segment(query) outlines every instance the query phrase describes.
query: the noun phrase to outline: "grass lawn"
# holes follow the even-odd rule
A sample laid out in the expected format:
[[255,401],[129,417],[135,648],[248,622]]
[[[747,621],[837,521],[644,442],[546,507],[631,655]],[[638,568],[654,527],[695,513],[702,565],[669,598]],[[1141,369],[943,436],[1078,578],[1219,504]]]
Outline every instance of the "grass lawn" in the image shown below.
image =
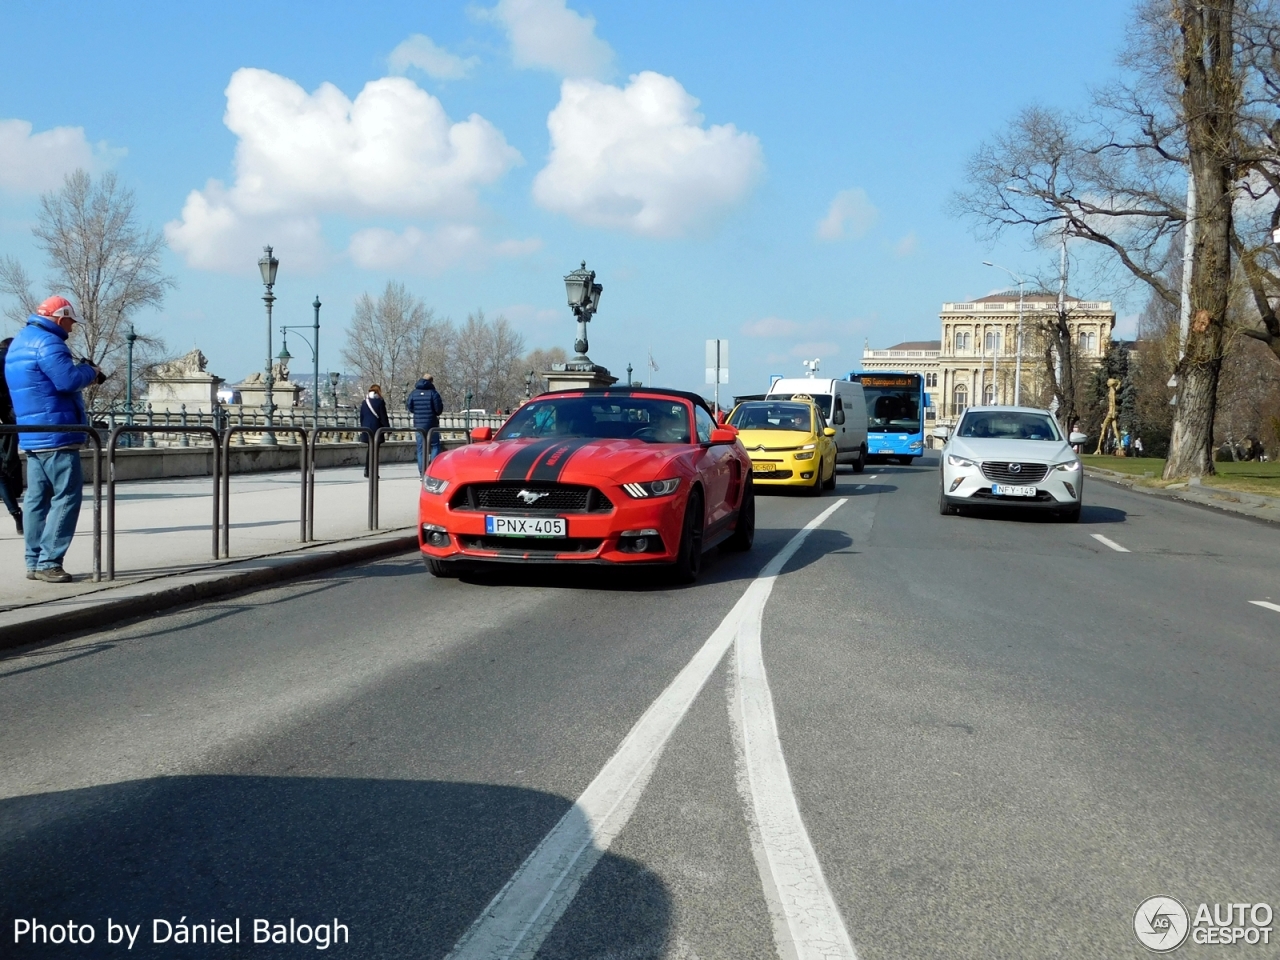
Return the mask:
[[[1217,475],[1204,478],[1203,485],[1226,489],[1280,496],[1280,462],[1227,462],[1214,464]],[[1153,475],[1145,481],[1152,485],[1165,486],[1164,482],[1160,480],[1165,461],[1157,458],[1129,458],[1085,455],[1080,458],[1087,465],[1140,477],[1149,472]]]

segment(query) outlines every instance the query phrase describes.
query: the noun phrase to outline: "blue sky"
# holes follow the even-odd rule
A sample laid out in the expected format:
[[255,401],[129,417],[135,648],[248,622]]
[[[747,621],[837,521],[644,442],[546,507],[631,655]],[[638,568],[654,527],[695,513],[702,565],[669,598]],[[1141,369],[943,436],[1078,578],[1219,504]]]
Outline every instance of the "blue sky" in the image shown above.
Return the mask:
[[310,323],[312,297],[323,300],[321,368],[341,369],[338,352],[356,297],[399,279],[442,315],[504,314],[524,333],[528,346],[571,346],[574,330],[560,278],[585,258],[606,289],[591,334],[591,356],[622,376],[629,361],[640,375],[650,350],[660,367],[654,382],[701,390],[704,339],[731,340],[731,392],[754,392],[774,373],[800,376],[802,359],[821,356],[823,371],[838,375],[856,367],[865,338],[874,346],[937,336],[939,305],[1003,286],[984,258],[1026,273],[1047,260],[1016,237],[989,248],[944,209],[972,150],[1025,104],[1081,105],[1090,85],[1113,75],[1129,9],[1115,0],[794,4],[513,0],[350,5],[313,3],[10,3],[0,13],[0,249],[44,274],[30,231],[38,195],[69,164],[114,170],[136,194],[144,223],[169,232],[166,266],[179,283],[160,312],[137,317],[179,353],[198,345],[218,375],[237,380],[263,365],[265,325],[255,259],[272,242],[281,261],[275,323]]

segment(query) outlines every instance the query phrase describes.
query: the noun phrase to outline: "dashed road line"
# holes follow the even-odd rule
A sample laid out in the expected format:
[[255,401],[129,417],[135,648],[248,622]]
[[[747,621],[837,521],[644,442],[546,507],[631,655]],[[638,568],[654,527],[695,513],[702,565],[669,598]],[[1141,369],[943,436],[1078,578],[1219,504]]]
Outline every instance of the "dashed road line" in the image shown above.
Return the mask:
[[596,863],[627,824],[668,741],[745,623],[759,625],[761,613],[781,569],[814,530],[848,500],[842,497],[796,533],[767,564],[706,642],[635,724],[612,757],[580,797],[510,878],[450,951],[447,960],[528,960],[533,957]]
[[859,491],[865,489],[867,485],[865,484],[857,484],[859,485],[855,485],[854,489]]
[[1252,604],[1278,612],[1280,612],[1280,604],[1273,603],[1268,601],[1262,601],[1254,600],[1249,602]]
[[1117,552],[1124,553],[1131,552],[1129,549],[1106,537],[1100,534],[1092,534],[1091,536],[1108,547]]

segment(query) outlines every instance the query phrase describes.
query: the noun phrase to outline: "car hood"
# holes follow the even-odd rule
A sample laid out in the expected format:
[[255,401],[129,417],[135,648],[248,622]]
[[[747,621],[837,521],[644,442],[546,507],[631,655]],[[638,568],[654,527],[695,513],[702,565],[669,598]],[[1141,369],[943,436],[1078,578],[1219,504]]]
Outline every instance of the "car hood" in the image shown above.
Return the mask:
[[690,447],[684,444],[654,444],[632,439],[543,438],[521,438],[517,439],[473,444],[451,450],[436,458],[429,470],[431,476],[462,482],[487,482],[503,479],[519,482],[577,482],[591,477],[622,482],[660,479],[666,464]]
[[738,439],[749,452],[757,450],[761,445],[767,450],[791,449],[809,443],[814,443],[817,439],[814,434],[802,431],[788,431],[772,429],[747,429],[739,431]]
[[979,461],[987,460],[1011,462],[1019,461],[1053,463],[1073,459],[1074,453],[1066,443],[1060,440],[1046,441],[952,437],[947,449],[948,453]]

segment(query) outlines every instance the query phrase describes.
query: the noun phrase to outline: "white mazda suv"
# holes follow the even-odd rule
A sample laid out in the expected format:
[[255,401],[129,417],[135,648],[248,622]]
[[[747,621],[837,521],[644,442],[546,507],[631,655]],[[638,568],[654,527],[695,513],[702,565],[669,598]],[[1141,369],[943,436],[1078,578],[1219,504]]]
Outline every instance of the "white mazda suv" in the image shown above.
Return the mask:
[[940,513],[947,516],[966,506],[1038,508],[1048,510],[1070,523],[1080,519],[1084,476],[1081,462],[1049,410],[1025,407],[986,406],[968,408],[941,451]]

